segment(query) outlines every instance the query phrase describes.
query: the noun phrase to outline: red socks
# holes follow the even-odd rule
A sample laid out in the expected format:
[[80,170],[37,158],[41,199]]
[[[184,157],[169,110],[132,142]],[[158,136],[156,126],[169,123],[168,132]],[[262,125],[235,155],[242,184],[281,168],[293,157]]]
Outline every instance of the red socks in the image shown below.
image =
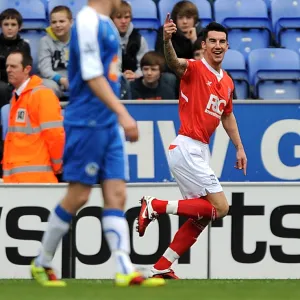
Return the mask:
[[[177,259],[185,253],[196,241],[201,232],[205,229],[206,225],[210,222],[210,219],[201,220],[201,223],[189,218],[179,229],[175,235],[174,238],[169,247],[164,254],[153,267],[158,270],[162,270],[169,269],[176,259]],[[199,201],[200,199],[196,200]]]
[[178,203],[178,207],[177,214],[180,215],[197,219],[200,219],[201,217],[208,218],[212,220],[215,220],[216,216],[216,210],[215,208],[209,201],[198,198],[199,199],[195,199],[179,200]]
[[190,217],[194,219],[201,219],[201,217],[207,218],[213,220],[217,219],[215,206],[214,208],[209,201],[198,198],[193,199],[189,199],[176,201],[169,201],[153,199],[151,203],[154,211],[155,211],[159,214],[163,214],[166,213]]

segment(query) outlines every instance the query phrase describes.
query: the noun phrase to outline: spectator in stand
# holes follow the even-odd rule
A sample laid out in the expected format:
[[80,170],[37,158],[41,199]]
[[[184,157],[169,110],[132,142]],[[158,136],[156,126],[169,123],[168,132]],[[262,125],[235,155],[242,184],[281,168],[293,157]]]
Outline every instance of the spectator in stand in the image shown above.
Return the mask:
[[50,13],[50,26],[46,29],[47,35],[41,39],[39,47],[38,64],[39,73],[43,79],[43,84],[52,89],[60,99],[68,89],[69,85],[67,74],[67,67],[69,59],[69,44],[72,22],[72,13],[67,6],[55,6]]
[[141,60],[141,66],[143,77],[137,79],[131,83],[131,91],[133,99],[144,99],[151,100],[176,99],[175,85],[176,81],[174,80],[170,80],[169,76],[164,77],[162,73],[165,65],[164,57],[160,54],[154,51],[149,51],[151,52],[146,53]]
[[62,172],[62,157],[65,137],[59,100],[52,90],[42,85],[42,79],[36,75],[30,76],[32,65],[32,58],[28,53],[20,51],[15,51],[10,53],[6,62],[6,66],[9,82],[14,86],[15,90],[11,102],[8,121],[8,131],[6,135],[4,144],[3,167],[3,179],[5,183],[57,183],[58,181],[55,175]]
[[130,4],[123,0],[121,2],[120,8],[113,13],[111,17],[119,32],[121,38],[122,54],[122,72],[125,78],[130,81],[134,80],[142,75],[140,67],[140,60],[148,50],[148,46],[147,42],[144,37],[140,35],[137,29],[135,29],[131,21],[132,19],[132,10]]
[[[193,46],[193,58],[196,60],[202,60],[204,56],[204,49],[202,47],[202,41],[203,39],[201,37],[197,39]],[[237,97],[235,89],[233,91],[233,99],[237,99]],[[232,78],[232,77],[228,71],[226,71],[228,75]]]
[[[198,8],[192,2],[188,1],[180,1],[174,5],[171,15],[171,18],[177,26],[177,31],[172,37],[172,43],[177,56],[177,57],[182,58],[188,59],[193,58],[193,45],[197,38],[202,35],[202,29],[200,23],[198,22],[199,18]],[[163,44],[163,26],[159,30],[156,42],[155,50],[160,53],[164,55]]]
[[13,87],[8,83],[8,80],[6,70],[6,60],[9,54],[13,51],[17,50],[21,50],[26,52],[30,55],[30,48],[29,44],[20,37],[19,32],[21,28],[23,20],[22,15],[15,9],[10,8],[3,11],[0,15],[0,24],[2,33],[0,35],[0,110],[3,105],[8,104],[12,94]]

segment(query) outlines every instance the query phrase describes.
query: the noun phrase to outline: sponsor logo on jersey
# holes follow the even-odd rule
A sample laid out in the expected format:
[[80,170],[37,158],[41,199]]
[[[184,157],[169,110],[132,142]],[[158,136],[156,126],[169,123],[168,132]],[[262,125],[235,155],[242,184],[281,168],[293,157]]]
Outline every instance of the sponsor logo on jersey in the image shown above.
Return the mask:
[[211,94],[205,110],[205,112],[219,119],[220,119],[226,105],[226,101],[222,99],[220,99],[215,95]]

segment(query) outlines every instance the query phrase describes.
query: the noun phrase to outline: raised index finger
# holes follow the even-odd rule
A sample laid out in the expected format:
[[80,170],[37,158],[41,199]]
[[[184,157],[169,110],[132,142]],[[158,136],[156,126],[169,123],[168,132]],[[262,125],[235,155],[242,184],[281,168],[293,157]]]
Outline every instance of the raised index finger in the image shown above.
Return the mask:
[[169,23],[170,21],[170,13],[168,13],[165,20],[165,23]]
[[247,171],[247,162],[245,159],[243,162],[243,172],[246,177]]

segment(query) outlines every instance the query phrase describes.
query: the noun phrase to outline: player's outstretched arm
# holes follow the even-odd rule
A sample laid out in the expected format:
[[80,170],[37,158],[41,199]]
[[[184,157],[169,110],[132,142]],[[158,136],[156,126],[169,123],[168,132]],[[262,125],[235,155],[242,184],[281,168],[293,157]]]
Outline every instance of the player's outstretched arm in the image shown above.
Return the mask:
[[166,62],[169,67],[175,74],[181,78],[183,75],[187,67],[187,61],[186,59],[178,58],[175,51],[171,41],[172,35],[174,33],[178,30],[177,29],[176,25],[170,17],[170,15],[168,12],[164,25],[163,33],[164,45],[164,51]]
[[237,124],[236,119],[233,113],[232,112],[229,114],[223,114],[222,117],[222,123],[225,130],[232,141],[237,151],[236,158],[237,156],[236,168],[239,169],[243,169],[244,175],[246,175],[247,163],[247,159],[242,142],[240,136]]
[[100,101],[104,102],[111,110],[117,114],[120,125],[124,128],[125,134],[128,139],[133,142],[138,140],[138,130],[136,121],[132,118],[125,107],[116,96],[111,88],[109,84],[104,76],[99,76],[89,80],[87,82],[92,91],[98,97]]

